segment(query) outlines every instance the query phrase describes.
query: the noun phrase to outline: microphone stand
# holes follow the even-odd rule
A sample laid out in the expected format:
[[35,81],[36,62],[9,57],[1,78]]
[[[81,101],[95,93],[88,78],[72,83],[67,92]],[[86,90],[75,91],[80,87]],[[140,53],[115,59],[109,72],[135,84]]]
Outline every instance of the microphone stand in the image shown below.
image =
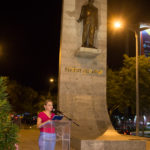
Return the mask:
[[63,113],[64,112],[58,111],[57,110],[55,111],[61,114],[66,118],[77,126],[81,126],[75,122],[70,118]]

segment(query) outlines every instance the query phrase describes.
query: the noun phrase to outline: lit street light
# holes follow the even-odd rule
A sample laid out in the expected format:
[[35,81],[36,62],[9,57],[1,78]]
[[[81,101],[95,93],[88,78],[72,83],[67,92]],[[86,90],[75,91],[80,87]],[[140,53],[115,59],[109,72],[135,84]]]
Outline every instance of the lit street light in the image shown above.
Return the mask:
[[49,81],[51,83],[55,82],[54,81],[54,78],[50,78]]
[[117,28],[121,28],[122,27],[122,23],[119,21],[115,22],[114,23],[114,27]]
[[[139,32],[144,30],[149,29],[149,27],[145,27],[139,28],[139,25],[135,25],[133,26],[128,26],[127,29],[130,30],[135,33],[136,45],[136,134],[138,137],[139,133],[139,69],[138,64],[139,48]],[[120,22],[115,22],[114,25],[115,28],[120,28],[121,26],[121,22],[119,23]]]

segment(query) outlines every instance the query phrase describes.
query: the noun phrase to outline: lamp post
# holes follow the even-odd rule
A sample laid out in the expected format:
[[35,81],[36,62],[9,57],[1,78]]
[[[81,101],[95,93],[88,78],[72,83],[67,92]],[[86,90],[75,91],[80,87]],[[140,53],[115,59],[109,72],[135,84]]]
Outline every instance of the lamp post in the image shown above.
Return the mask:
[[139,35],[140,31],[146,30],[150,28],[148,27],[144,27],[140,28],[139,25],[135,25],[137,26],[129,27],[129,30],[133,31],[135,33],[136,47],[136,136],[139,136],[139,123],[140,119],[139,121],[140,116],[139,109],[139,61],[138,63],[139,59],[138,61],[139,51]]
[[136,136],[140,135],[139,134],[139,116],[140,118],[139,111],[139,70],[138,63],[139,49],[139,38],[138,34],[139,36],[139,31],[137,30],[135,30],[135,34],[136,44]]
[[[138,137],[139,133],[139,116],[140,118],[139,111],[139,68],[138,64],[139,48],[139,32],[150,28],[148,27],[139,28],[139,26],[137,25],[134,26],[128,26],[127,29],[132,31],[132,33],[133,31],[135,35],[136,47],[136,134]],[[114,25],[115,28],[121,28],[122,26],[121,22],[117,21],[119,22],[115,22]]]
[[49,86],[48,97],[52,96],[51,95],[51,87],[54,85],[52,85],[54,82],[55,81],[54,78],[50,77],[52,78],[49,78],[50,85]]

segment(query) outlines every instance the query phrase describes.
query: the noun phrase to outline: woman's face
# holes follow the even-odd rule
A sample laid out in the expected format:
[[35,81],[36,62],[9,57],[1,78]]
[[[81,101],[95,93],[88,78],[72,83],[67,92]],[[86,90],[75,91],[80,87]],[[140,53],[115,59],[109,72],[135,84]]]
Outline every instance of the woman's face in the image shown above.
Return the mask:
[[52,102],[48,102],[45,106],[44,104],[44,107],[46,111],[50,111],[50,113],[53,109],[53,103]]

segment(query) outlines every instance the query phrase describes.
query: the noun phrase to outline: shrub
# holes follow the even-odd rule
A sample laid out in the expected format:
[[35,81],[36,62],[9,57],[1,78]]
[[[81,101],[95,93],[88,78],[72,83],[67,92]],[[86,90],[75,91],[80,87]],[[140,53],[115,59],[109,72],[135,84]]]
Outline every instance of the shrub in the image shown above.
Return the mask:
[[5,77],[0,77],[0,150],[15,150],[15,143],[17,143],[17,139],[18,127],[12,123],[10,115],[11,111],[11,107],[7,99],[8,98],[7,89],[7,78]]

